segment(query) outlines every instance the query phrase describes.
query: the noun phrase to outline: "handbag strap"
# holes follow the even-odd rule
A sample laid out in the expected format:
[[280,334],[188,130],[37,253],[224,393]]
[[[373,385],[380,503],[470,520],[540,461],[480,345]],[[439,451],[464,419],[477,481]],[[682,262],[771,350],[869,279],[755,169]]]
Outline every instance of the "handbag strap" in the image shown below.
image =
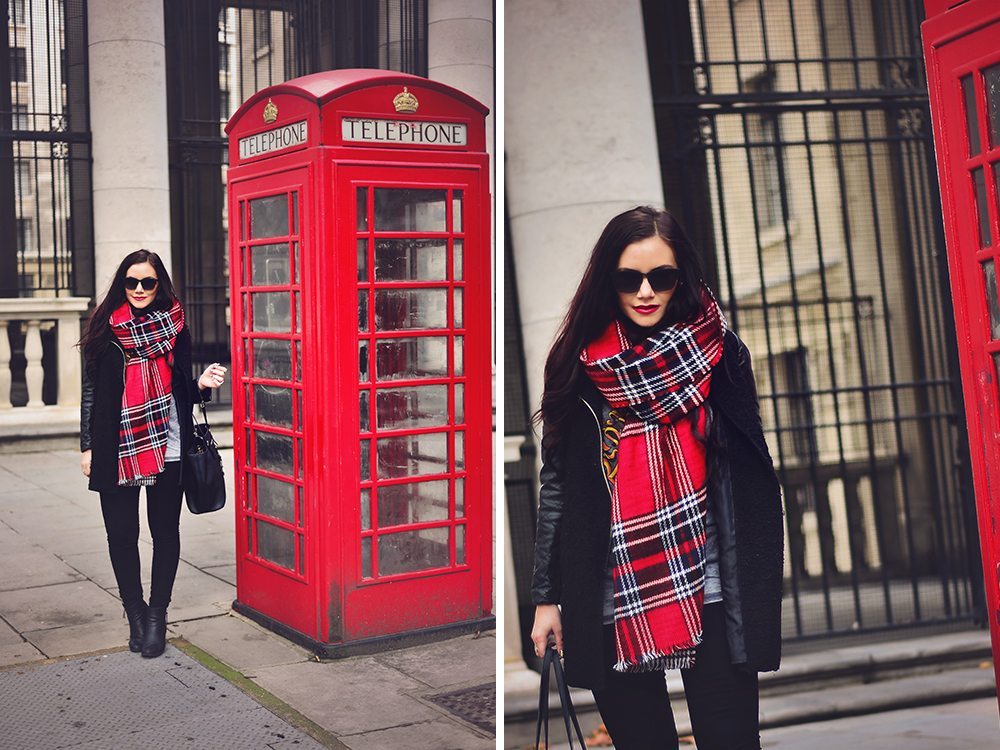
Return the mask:
[[540,746],[548,749],[549,678],[550,667],[554,670],[556,686],[560,701],[562,714],[570,750],[574,748],[573,734],[571,728],[571,721],[582,750],[586,750],[585,740],[574,709],[562,665],[554,645],[546,649],[542,667],[540,687],[538,716],[535,745],[536,750],[540,750],[539,742],[544,727],[545,746]]
[[206,426],[210,425],[209,424],[207,418],[207,412],[205,400],[200,387],[196,390],[198,390],[200,410],[203,421]]
[[548,736],[549,682],[551,656],[555,651],[552,649],[546,649],[543,661],[541,672],[538,713],[536,728],[535,750],[540,750],[539,741],[544,726],[545,749],[549,747]]
[[570,722],[571,720],[582,750],[586,748],[584,739],[570,695],[561,661],[557,656],[553,662],[557,687],[560,694],[564,722],[571,749],[574,746],[570,730]]

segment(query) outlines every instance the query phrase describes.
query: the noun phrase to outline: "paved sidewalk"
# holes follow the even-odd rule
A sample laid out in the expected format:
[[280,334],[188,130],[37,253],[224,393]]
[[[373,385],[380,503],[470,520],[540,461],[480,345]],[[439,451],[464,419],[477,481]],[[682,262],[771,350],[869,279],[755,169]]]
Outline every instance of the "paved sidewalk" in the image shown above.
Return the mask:
[[303,732],[279,718],[225,680],[170,645],[163,657],[143,664],[141,658],[127,651],[0,671],[0,748],[7,750],[72,747],[76,750],[131,750],[189,748],[193,750],[215,750],[219,748],[257,748],[273,750],[320,750],[323,746]]
[[[287,719],[296,731],[316,734],[322,746],[362,750],[385,748],[476,750],[495,747],[495,632],[374,655],[320,663],[308,652],[231,612],[235,591],[233,512],[228,510],[199,517],[183,511],[181,561],[169,615],[169,636],[197,657],[200,650],[219,663],[214,668],[259,695],[267,709],[233,711],[233,748],[310,747],[301,740],[276,744],[272,729]],[[69,657],[89,657],[79,673],[93,678],[75,681],[86,700],[118,707],[137,697],[134,684],[173,678],[174,660],[205,683],[220,678],[175,648],[159,659],[147,660],[123,650],[128,634],[108,556],[98,497],[87,490],[78,466],[79,452],[71,451],[0,455],[0,748],[9,732],[9,718],[23,715],[12,703],[18,691],[7,690],[15,676],[52,690],[64,679]],[[160,747],[197,747],[198,735],[170,722],[161,727]],[[42,748],[67,746],[63,735],[45,734],[41,723],[33,722],[38,737],[18,747]],[[147,588],[151,545],[143,520],[140,548]],[[219,707],[218,689],[198,704],[207,717]],[[124,747],[108,735],[82,747]],[[102,688],[99,682],[118,668],[123,676]],[[234,688],[229,698],[253,701]],[[258,721],[266,713],[275,719],[266,728]],[[129,723],[106,725],[109,731],[123,730]],[[224,462],[231,467],[232,452],[223,452]],[[143,715],[129,710],[129,720]]]
[[767,749],[796,750],[842,750],[846,748],[862,748],[866,750],[992,750],[1000,746],[1000,726],[997,701],[993,697],[936,706],[923,707],[767,730],[762,733],[763,747]]

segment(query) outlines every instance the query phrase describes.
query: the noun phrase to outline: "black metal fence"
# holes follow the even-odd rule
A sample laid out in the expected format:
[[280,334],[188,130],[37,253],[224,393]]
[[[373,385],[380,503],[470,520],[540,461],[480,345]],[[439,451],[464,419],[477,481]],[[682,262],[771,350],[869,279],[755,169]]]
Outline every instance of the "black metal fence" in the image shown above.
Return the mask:
[[87,103],[88,82],[84,0],[4,0],[0,6],[0,121],[0,297],[62,296],[91,293],[93,255],[89,119]]
[[706,257],[728,317],[753,354],[764,425],[783,487],[786,516],[786,638],[803,638],[981,617],[981,582],[961,397],[919,30],[923,10],[917,0],[789,0],[785,2],[700,0],[690,3],[643,3],[666,204],[676,209]]
[[230,361],[225,171],[228,164],[224,124],[243,101],[258,90],[295,77],[327,69],[353,67],[388,68],[426,76],[427,64],[426,38],[427,0],[233,0],[173,0],[165,3],[167,51],[172,243],[177,281],[186,304],[195,347],[195,368],[213,361]]

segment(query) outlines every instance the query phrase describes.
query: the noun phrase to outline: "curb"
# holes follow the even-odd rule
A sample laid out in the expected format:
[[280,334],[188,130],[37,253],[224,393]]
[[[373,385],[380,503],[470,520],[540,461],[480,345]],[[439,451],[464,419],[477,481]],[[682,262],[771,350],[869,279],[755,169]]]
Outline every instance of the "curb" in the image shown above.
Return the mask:
[[276,716],[310,736],[325,747],[334,750],[351,750],[343,743],[334,735],[295,709],[236,670],[217,659],[207,652],[182,638],[172,638],[170,643],[187,655],[246,694]]

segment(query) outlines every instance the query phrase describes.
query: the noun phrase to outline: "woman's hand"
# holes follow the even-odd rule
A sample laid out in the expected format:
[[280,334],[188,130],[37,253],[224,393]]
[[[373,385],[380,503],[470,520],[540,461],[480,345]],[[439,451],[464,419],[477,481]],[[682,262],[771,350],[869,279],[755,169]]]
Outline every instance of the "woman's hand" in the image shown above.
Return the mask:
[[92,450],[86,450],[81,453],[81,469],[84,476],[89,477],[91,473],[91,464]]
[[561,657],[563,653],[563,639],[561,621],[561,616],[558,606],[554,604],[543,604],[537,606],[533,627],[531,633],[531,639],[534,644],[534,651],[537,656],[542,656],[547,645],[550,634],[554,635],[558,653]]
[[227,368],[218,363],[213,363],[203,372],[198,381],[198,386],[203,389],[219,388],[224,382]]

